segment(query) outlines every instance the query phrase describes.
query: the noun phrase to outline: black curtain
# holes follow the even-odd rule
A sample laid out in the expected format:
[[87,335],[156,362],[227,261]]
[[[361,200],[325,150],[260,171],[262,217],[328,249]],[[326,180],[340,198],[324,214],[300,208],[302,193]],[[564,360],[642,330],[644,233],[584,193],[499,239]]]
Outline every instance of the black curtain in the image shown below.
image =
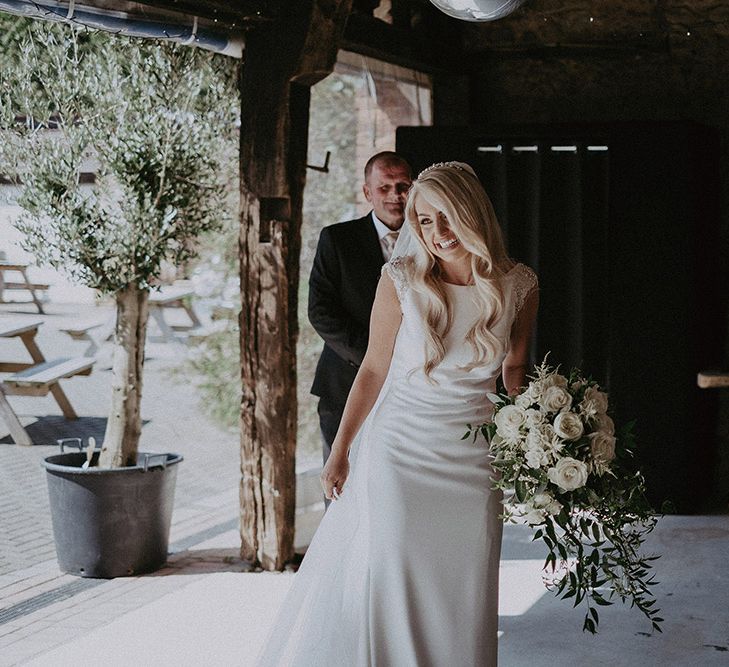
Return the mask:
[[489,194],[507,238],[511,256],[535,268],[540,280],[540,307],[531,360],[538,363],[548,351],[550,363],[579,367],[608,388],[618,423],[635,419],[639,445],[638,454],[655,504],[670,499],[677,512],[699,511],[710,492],[716,449],[717,394],[696,387],[696,373],[720,363],[724,318],[716,276],[719,264],[719,141],[716,132],[692,123],[623,123],[600,125],[463,128],[398,128],[397,150],[409,160],[416,172],[434,162],[458,159],[472,164]]
[[[582,142],[560,143],[538,141],[526,143],[514,139],[481,143],[471,161],[491,198],[506,236],[511,255],[533,267],[540,277],[541,297],[540,317],[533,344],[533,360],[541,360],[549,350],[552,359],[566,368],[577,366],[597,377],[606,378],[607,366],[605,353],[608,310],[604,295],[608,293],[606,273],[609,175],[609,151],[605,145]],[[565,317],[578,325],[565,328]]]

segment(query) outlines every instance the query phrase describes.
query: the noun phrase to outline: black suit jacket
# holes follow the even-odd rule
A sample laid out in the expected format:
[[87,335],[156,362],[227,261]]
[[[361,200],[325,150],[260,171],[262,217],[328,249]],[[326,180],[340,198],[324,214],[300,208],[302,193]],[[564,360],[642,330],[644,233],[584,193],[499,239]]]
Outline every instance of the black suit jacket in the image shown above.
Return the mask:
[[333,406],[343,407],[367,348],[371,310],[384,259],[372,218],[369,214],[362,218],[325,227],[321,232],[311,273],[309,287],[308,313],[311,324],[325,342],[317,367],[311,393],[318,396]]

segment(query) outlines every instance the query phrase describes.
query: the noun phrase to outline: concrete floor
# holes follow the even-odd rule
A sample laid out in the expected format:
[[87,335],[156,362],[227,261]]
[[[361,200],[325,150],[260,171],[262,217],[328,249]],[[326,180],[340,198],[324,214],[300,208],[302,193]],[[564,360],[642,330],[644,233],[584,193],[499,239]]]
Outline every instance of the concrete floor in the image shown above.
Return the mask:
[[[653,633],[639,611],[618,605],[601,610],[600,634],[594,636],[581,633],[582,613],[544,590],[540,578],[541,549],[530,542],[524,527],[507,527],[501,572],[500,637],[500,666],[505,667],[551,667],[558,665],[621,667],[705,667],[729,665],[729,578],[726,571],[729,554],[729,517],[671,517],[665,517],[649,540],[647,551],[663,554],[655,567],[661,582],[655,590],[665,622],[663,634]],[[277,609],[295,575],[212,572],[188,584],[184,572],[180,572],[178,588],[167,595],[90,631],[87,635],[48,652],[28,663],[39,667],[153,665],[157,666],[204,665],[250,665],[270,628]],[[204,545],[210,548],[236,541],[232,532]]]

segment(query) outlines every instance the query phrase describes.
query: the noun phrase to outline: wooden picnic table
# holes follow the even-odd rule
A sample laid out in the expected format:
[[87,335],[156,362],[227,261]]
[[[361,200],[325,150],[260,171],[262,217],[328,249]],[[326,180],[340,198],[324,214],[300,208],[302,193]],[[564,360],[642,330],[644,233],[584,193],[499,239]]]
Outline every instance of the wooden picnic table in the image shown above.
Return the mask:
[[[32,283],[29,279],[27,274],[28,264],[0,261],[0,303],[7,303],[4,292],[9,291],[27,291],[31,296],[32,300],[40,314],[44,314],[42,303],[38,295],[39,292],[47,292],[49,285],[40,283]],[[15,281],[8,281],[5,273],[18,274]]]
[[[150,292],[149,301],[149,316],[157,323],[162,335],[162,339],[166,342],[176,341],[175,331],[187,331],[201,327],[201,323],[192,306],[188,302],[195,294],[194,289],[189,285],[177,284],[161,287],[158,291],[154,290]],[[180,309],[185,312],[189,320],[189,324],[175,324],[171,325],[166,321],[165,312],[169,309]]]
[[12,438],[17,444],[32,445],[32,441],[6,397],[9,395],[44,396],[51,393],[67,419],[76,419],[77,415],[60,385],[59,380],[78,375],[90,375],[95,360],[87,358],[59,358],[47,361],[37,344],[35,338],[42,321],[0,323],[0,338],[19,338],[33,361],[0,361],[0,372],[12,374],[0,383],[0,414],[6,423]]
[[[158,340],[165,342],[182,342],[175,332],[187,332],[201,328],[202,324],[190,301],[195,295],[194,289],[188,284],[179,283],[172,285],[166,285],[150,292],[148,304],[149,310],[149,317],[156,323],[161,335]],[[116,310],[104,319],[95,318],[85,321],[76,322],[60,329],[75,340],[88,342],[84,355],[92,358],[99,350],[103,342],[111,339],[114,333],[116,321]],[[177,308],[185,312],[189,321],[188,323],[170,324],[166,318],[166,313]],[[151,335],[148,340],[154,340]]]

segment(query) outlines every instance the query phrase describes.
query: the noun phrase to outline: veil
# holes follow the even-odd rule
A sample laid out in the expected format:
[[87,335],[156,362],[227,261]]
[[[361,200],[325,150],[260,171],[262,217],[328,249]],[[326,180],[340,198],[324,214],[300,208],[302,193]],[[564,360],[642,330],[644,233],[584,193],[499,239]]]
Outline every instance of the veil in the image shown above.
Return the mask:
[[408,256],[415,256],[418,248],[418,241],[409,222],[405,219],[400,229],[398,237],[392,252],[391,259]]

